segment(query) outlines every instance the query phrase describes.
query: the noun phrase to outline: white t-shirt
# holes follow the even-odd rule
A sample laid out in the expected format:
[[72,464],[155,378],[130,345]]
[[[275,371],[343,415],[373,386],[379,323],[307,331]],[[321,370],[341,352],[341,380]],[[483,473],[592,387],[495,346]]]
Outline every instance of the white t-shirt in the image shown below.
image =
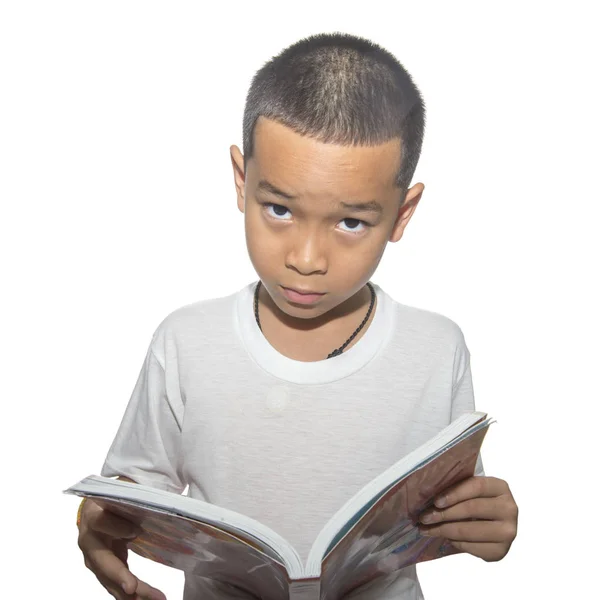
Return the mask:
[[[256,324],[252,302],[256,281],[230,296],[187,304],[168,315],[156,329],[124,417],[100,474],[107,476],[125,475],[139,483],[181,494],[189,484],[188,495],[237,511],[264,523],[290,541],[305,562],[312,542],[333,513],[374,477],[441,430],[462,413],[475,409],[469,355],[462,331],[456,323],[442,315],[398,303],[374,283],[378,301],[371,324],[359,341],[339,356],[314,362],[295,361],[281,354],[271,346]],[[423,598],[414,565],[389,578],[377,580],[351,594],[352,600],[377,599],[419,600]],[[205,600],[237,597],[207,579],[186,575],[184,600]],[[479,459],[476,474],[484,473]]]

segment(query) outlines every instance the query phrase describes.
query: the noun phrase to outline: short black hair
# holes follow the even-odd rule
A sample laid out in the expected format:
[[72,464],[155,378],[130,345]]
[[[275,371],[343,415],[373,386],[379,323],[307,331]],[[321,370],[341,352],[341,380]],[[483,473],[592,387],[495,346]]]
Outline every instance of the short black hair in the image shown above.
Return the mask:
[[254,130],[259,116],[279,122],[298,133],[325,143],[353,146],[374,146],[398,138],[401,142],[402,158],[395,184],[402,190],[402,203],[411,181],[420,156],[425,126],[425,105],[420,92],[407,71],[392,54],[380,46],[362,37],[337,32],[328,34],[323,33],[304,38],[285,49],[263,65],[253,78],[246,99],[243,120],[243,152],[246,166],[254,151]]

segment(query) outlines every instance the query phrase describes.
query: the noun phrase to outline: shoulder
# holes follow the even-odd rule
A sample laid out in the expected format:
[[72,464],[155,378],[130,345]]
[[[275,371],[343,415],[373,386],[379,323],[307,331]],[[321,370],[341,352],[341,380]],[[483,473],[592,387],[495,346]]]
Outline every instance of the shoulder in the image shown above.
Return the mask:
[[180,306],[168,313],[159,323],[152,336],[152,349],[159,356],[163,356],[172,351],[182,350],[198,343],[203,340],[207,341],[220,336],[231,329],[232,316],[238,291],[224,296],[200,300]]
[[159,325],[157,329],[172,329],[185,328],[198,322],[217,318],[222,314],[228,314],[228,311],[232,306],[236,294],[231,294],[226,296],[201,300],[180,306],[166,315]]
[[458,323],[446,315],[434,311],[402,303],[388,296],[390,305],[395,314],[395,331],[397,335],[406,336],[414,340],[427,344],[437,344],[448,345],[454,348],[465,344],[464,334]]
[[394,325],[391,334],[391,342],[388,346],[388,353],[390,361],[402,360],[404,364],[410,364],[417,370],[442,369],[442,372],[452,376],[452,382],[458,381],[465,372],[470,361],[470,353],[462,330],[458,323],[448,316],[439,312],[402,303],[392,299],[389,304],[393,307],[394,315]]

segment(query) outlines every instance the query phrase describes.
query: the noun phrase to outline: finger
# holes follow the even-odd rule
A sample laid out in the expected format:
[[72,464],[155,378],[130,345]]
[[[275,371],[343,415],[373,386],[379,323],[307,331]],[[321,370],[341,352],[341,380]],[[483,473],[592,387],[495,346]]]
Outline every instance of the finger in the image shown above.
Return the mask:
[[132,539],[141,533],[141,529],[134,524],[107,511],[102,511],[90,515],[87,521],[87,526],[95,531],[109,536],[115,538]]
[[128,568],[128,550],[127,541],[118,539],[110,539],[110,546],[113,552],[118,559]]
[[112,542],[90,532],[81,538],[80,546],[86,559],[86,564],[97,576],[110,581],[115,586],[130,594],[134,593],[138,586],[138,580],[128,569],[125,565],[115,554],[109,545]]
[[138,583],[137,588],[135,592],[138,597],[142,600],[166,600],[165,594],[158,589],[141,580],[138,579]]
[[475,542],[454,541],[450,540],[450,543],[459,550],[460,550],[481,558],[489,562],[501,560],[507,553],[509,548],[504,544],[501,543]]
[[445,538],[449,540],[473,542],[488,542],[505,543],[513,540],[516,534],[513,523],[506,521],[458,521],[429,526],[421,526],[419,529],[422,535]]
[[447,507],[472,498],[481,497],[497,497],[510,492],[507,483],[503,480],[494,477],[474,476],[466,479],[448,488],[441,494],[436,497],[434,502],[436,507],[442,508]]
[[118,588],[109,580],[98,577],[98,579],[111,595],[119,600],[165,600],[165,596],[160,591],[145,584],[146,588],[142,588],[142,592],[139,591],[140,585],[144,583],[139,580],[138,589],[134,594],[126,594],[123,590]]
[[126,593],[123,589],[119,588],[110,580],[101,576],[96,575],[101,584],[116,598],[120,600],[166,600],[165,596],[161,591],[138,579],[137,587],[132,594]]
[[486,520],[500,520],[511,517],[511,512],[509,507],[505,501],[501,498],[477,498],[463,501],[445,509],[435,508],[425,511],[420,515],[419,520],[423,523],[430,524],[448,521],[455,521],[471,519]]
[[[164,593],[145,582],[134,576],[137,581],[137,586],[135,589],[135,598],[142,600],[166,600]],[[118,558],[127,566],[127,560],[128,552],[127,543],[122,540],[111,540],[111,546],[113,551]],[[131,589],[128,585],[127,590],[130,591]]]
[[117,587],[115,583],[103,576],[95,574],[98,580],[103,586],[112,596],[118,600],[137,600],[137,594],[128,594],[121,589]]

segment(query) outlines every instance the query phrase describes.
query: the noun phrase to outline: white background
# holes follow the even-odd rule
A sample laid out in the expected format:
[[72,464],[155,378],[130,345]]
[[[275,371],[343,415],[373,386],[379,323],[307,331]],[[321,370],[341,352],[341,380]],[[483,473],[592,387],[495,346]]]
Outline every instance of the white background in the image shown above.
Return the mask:
[[[2,379],[3,597],[97,599],[109,597],[85,566],[76,543],[75,513],[79,501],[60,492],[101,467],[136,380],[155,326],[171,311],[193,301],[233,293],[256,278],[245,249],[242,214],[236,208],[229,145],[242,146],[242,115],[246,92],[254,72],[280,50],[308,34],[338,30],[368,37],[396,54],[423,92],[428,111],[424,148],[414,181],[426,184],[424,195],[401,243],[390,245],[374,280],[399,302],[443,313],[461,326],[471,353],[477,407],[497,418],[485,441],[483,456],[487,473],[507,480],[520,507],[519,534],[508,556],[497,564],[462,555],[422,565],[419,570],[426,599],[589,598],[596,586],[597,513],[593,491],[596,480],[599,336],[598,153],[598,42],[592,2],[301,2],[227,2],[204,8],[200,2],[21,2],[4,2],[0,11],[0,168],[2,287]],[[133,555],[131,569],[174,599],[181,598],[183,574]]]

